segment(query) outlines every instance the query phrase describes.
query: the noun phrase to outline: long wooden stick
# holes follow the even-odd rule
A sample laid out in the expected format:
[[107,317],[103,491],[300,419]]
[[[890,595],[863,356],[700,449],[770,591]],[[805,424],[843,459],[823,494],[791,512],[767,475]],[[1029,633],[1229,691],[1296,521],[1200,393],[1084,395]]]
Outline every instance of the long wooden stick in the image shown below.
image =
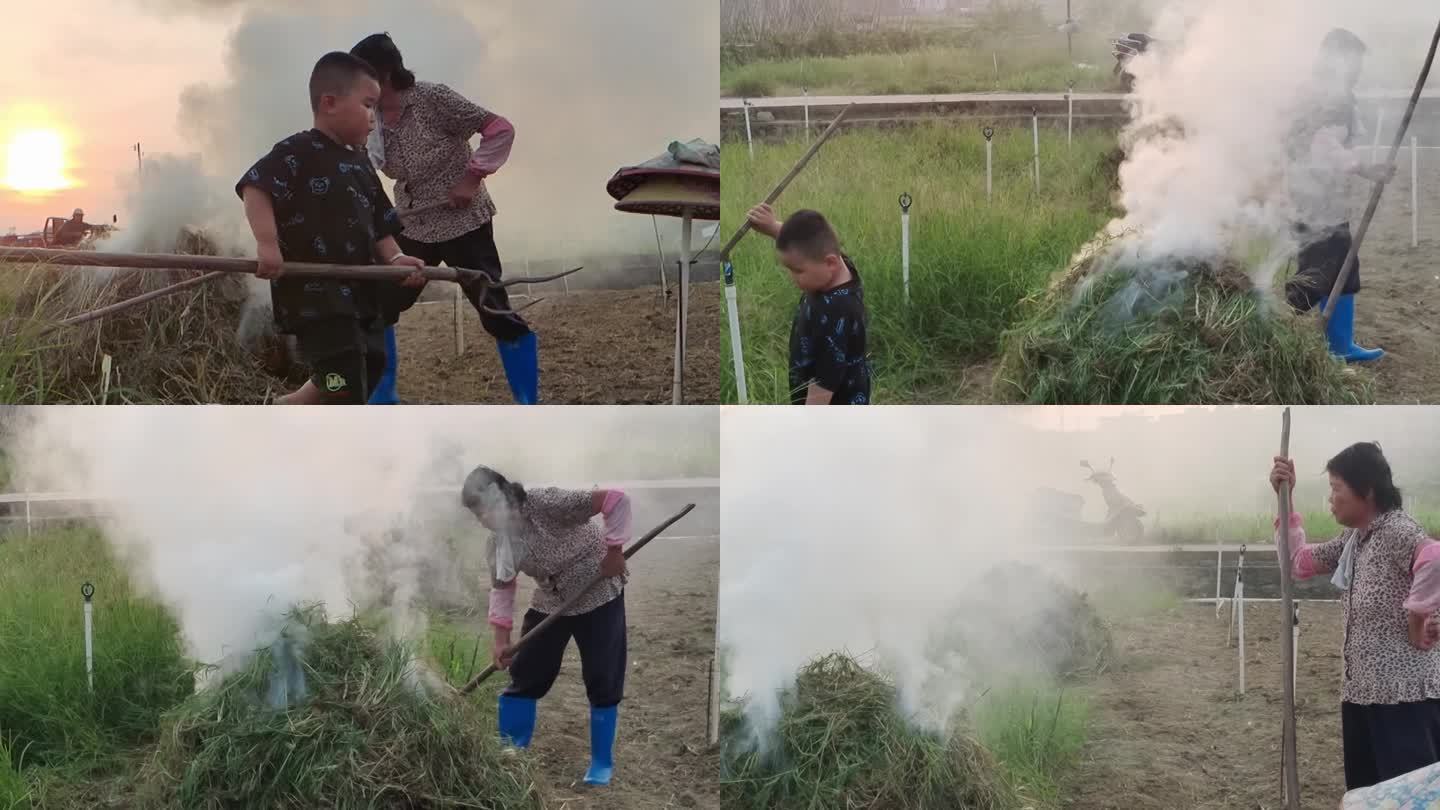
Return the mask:
[[[1279,519],[1282,622],[1281,638],[1283,651],[1281,673],[1283,685],[1282,752],[1282,783],[1286,809],[1300,810],[1300,787],[1298,775],[1294,672],[1295,664],[1293,581],[1289,543],[1289,532],[1291,505],[1291,492],[1289,486],[1280,486],[1277,493]],[[1291,412],[1288,406],[1283,412],[1280,454],[1282,458],[1289,458]]]
[[[584,590],[569,599],[558,609],[520,638],[510,648],[512,652],[517,651],[531,640],[539,636],[568,610],[607,577],[598,574]],[[684,517],[695,508],[695,504],[691,503],[646,534],[625,550],[624,557],[628,560],[636,553],[666,529]],[[499,670],[493,663],[458,690],[459,695],[468,695],[483,682]]]
[[[1385,183],[1375,182],[1367,208],[1354,235],[1347,255],[1321,313],[1320,324],[1322,331],[1326,328],[1345,283],[1355,267],[1360,247],[1378,207]],[[1388,164],[1394,166],[1398,153],[1404,142],[1405,135],[1429,75],[1440,41],[1440,24],[1437,24],[1426,58],[1403,118],[1396,132],[1388,158]]]
[[[62,266],[109,267],[145,270],[190,270],[246,274],[256,274],[258,261],[251,259],[175,254],[141,254],[10,247],[0,247],[0,261],[29,262]],[[286,262],[281,265],[285,274],[297,277],[339,279],[402,281],[413,272],[414,268],[367,265],[350,265]],[[428,266],[420,269],[427,279],[457,282],[483,279],[489,281],[490,276],[472,269]],[[490,282],[492,286],[503,287],[524,283],[541,283],[559,279],[582,269],[574,269],[545,277],[512,279],[501,282]]]
[[64,327],[77,325],[95,320],[139,305],[154,300],[196,287],[227,275],[223,272],[213,271],[203,275],[182,281],[162,288],[145,293],[59,321],[42,330],[40,334],[45,335]]
[[[854,106],[853,102],[843,108],[825,131],[807,150],[783,179],[779,181],[764,200],[764,204],[773,204],[788,186],[798,175],[824,144],[838,129],[839,125]],[[721,249],[720,254],[723,259],[727,259],[735,246],[752,228],[747,218]]]
[[401,219],[406,220],[427,214],[440,209],[452,207],[448,199],[427,204],[411,209],[397,209]]

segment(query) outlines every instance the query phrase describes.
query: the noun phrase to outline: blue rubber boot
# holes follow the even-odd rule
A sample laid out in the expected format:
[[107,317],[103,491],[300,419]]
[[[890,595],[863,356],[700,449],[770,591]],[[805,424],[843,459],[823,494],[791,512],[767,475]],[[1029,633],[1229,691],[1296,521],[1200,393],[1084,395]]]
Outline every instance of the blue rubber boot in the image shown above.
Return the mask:
[[515,697],[501,694],[498,700],[498,723],[501,740],[503,744],[523,749],[528,747],[532,738],[536,720],[537,702],[533,699]]
[[385,331],[386,363],[381,378],[373,390],[368,404],[375,405],[399,405],[397,385],[398,357],[398,349],[394,326],[388,326]]
[[613,752],[618,718],[618,706],[603,708],[592,708],[590,720],[591,752],[591,764],[584,778],[586,784],[602,786],[609,785],[613,776],[614,766]]
[[[1326,331],[1329,347],[1332,354],[1350,363],[1376,361],[1385,355],[1382,349],[1365,349],[1355,344],[1353,340],[1355,305],[1353,294],[1346,294],[1339,298],[1330,317]],[[1319,305],[1324,308],[1326,302],[1323,298]]]
[[497,341],[497,347],[507,379],[516,403],[524,405],[538,404],[539,367],[538,358],[538,337],[533,331],[514,341]]

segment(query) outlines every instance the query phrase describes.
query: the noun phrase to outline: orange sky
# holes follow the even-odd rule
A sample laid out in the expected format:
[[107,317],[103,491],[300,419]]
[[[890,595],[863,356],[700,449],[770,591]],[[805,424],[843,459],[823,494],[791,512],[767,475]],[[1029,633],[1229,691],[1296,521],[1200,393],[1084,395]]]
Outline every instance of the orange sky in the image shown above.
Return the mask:
[[212,14],[202,18],[158,11],[135,0],[83,0],[79,2],[9,4],[5,12],[6,44],[0,51],[0,179],[4,179],[7,147],[18,130],[42,126],[58,129],[65,144],[66,176],[79,183],[78,187],[44,196],[26,195],[0,186],[0,234],[13,227],[23,233],[39,229],[47,216],[67,216],[77,206],[85,209],[88,222],[108,222],[112,214],[122,214],[123,195],[117,183],[123,173],[134,173],[136,160],[132,145],[139,140],[146,152],[185,151],[175,129],[179,95],[184,86],[221,79],[225,36],[235,21],[235,14]]

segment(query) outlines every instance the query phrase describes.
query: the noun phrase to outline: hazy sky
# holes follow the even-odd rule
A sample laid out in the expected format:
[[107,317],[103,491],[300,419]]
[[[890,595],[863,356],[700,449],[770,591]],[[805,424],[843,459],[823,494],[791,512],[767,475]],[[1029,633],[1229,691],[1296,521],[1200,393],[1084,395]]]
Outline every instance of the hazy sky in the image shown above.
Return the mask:
[[105,2],[17,4],[6,10],[6,29],[25,35],[8,37],[0,58],[0,178],[5,174],[6,148],[18,131],[37,128],[58,129],[65,143],[66,174],[79,184],[76,188],[45,195],[22,194],[0,187],[0,233],[13,226],[22,232],[38,229],[47,216],[67,215],[76,207],[83,207],[92,223],[118,212],[122,197],[116,186],[117,175],[135,169],[136,157],[130,146],[139,141],[147,151],[187,151],[175,128],[181,88],[191,83],[216,81],[224,76],[223,47],[227,30],[233,26],[239,12],[225,11],[199,16],[179,13],[133,0]]
[[[604,0],[305,0],[85,0],[9,11],[6,30],[26,32],[10,40],[0,60],[0,229],[37,230],[48,216],[66,215],[79,205],[92,223],[116,215],[136,233],[182,219],[221,238],[237,233],[249,241],[232,184],[274,142],[312,125],[305,85],[313,62],[328,50],[347,50],[366,34],[388,30],[420,79],[447,84],[473,101],[511,119],[518,132],[510,162],[488,184],[500,210],[495,235],[503,253],[529,255],[562,245],[567,256],[584,256],[586,250],[655,250],[655,232],[649,217],[616,213],[604,184],[617,169],[660,155],[672,140],[717,140],[718,18],[708,0]],[[37,130],[58,131],[64,142],[64,174],[78,185],[43,197],[16,192],[16,173],[55,175],[42,160],[9,161],[17,134]],[[135,142],[146,151],[145,202],[128,205],[136,173]],[[660,220],[665,241],[678,241],[678,221]]]

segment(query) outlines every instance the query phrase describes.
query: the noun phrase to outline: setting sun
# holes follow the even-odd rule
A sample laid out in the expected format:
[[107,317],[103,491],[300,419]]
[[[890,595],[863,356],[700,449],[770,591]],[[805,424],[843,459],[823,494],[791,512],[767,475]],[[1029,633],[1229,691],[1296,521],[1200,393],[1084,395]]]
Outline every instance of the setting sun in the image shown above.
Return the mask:
[[53,130],[28,130],[14,133],[6,149],[5,172],[2,183],[7,187],[21,192],[40,193],[61,190],[73,185],[65,176],[65,153],[64,142],[59,133]]

